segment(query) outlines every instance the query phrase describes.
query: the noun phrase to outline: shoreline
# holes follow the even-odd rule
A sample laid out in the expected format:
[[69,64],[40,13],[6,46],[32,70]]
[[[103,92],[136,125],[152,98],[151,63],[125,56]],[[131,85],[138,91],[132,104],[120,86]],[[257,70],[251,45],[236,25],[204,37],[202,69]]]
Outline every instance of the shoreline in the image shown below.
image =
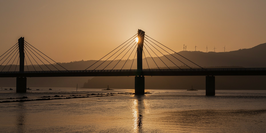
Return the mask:
[[[120,95],[134,95],[134,93],[124,92],[115,92],[117,93],[112,92],[110,93],[88,93],[68,94],[69,95],[62,94],[58,94],[48,95],[48,94],[38,97],[34,98],[30,98],[27,96],[16,97],[12,97],[0,99],[0,103],[4,103],[19,102],[37,101],[50,100],[54,100],[67,99],[84,98],[101,97],[113,96]],[[33,93],[27,93],[30,94],[35,94]]]

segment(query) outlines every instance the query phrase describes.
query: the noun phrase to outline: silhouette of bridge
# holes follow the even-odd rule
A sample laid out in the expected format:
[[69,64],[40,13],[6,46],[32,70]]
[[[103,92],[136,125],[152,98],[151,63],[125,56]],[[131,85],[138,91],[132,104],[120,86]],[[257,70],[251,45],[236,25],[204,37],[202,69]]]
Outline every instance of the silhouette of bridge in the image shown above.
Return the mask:
[[[204,68],[180,54],[147,35],[142,30],[138,30],[138,33],[134,35],[100,59],[91,63],[85,70],[69,70],[64,67],[62,63],[58,63],[35,47],[26,41],[25,41],[23,37],[19,38],[18,42],[0,56],[0,77],[16,77],[16,93],[25,93],[27,89],[27,77],[58,77],[91,76],[135,76],[135,95],[143,95],[145,92],[145,76],[206,76],[206,96],[215,96],[215,76],[245,75],[266,75],[266,68]],[[134,65],[135,61],[136,69],[132,68]],[[144,63],[146,68],[143,69]],[[133,57],[133,54],[135,50],[135,54]],[[150,56],[146,56],[147,53]],[[143,60],[143,54],[145,58]],[[147,61],[149,57],[150,61]]]

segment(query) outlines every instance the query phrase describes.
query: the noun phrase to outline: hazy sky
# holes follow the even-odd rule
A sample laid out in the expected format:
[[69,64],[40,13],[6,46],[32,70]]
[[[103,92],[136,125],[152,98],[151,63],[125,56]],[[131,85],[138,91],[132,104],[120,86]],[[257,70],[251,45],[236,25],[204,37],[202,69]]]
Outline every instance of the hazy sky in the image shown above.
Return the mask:
[[211,52],[215,46],[217,52],[223,51],[225,46],[227,51],[237,50],[243,48],[249,48],[266,42],[266,0],[136,0],[132,1],[128,0],[0,0],[0,54],[4,53],[7,49],[17,42],[17,39],[22,36],[29,42],[58,62],[65,62],[78,60],[82,60],[98,59],[104,55],[136,33],[138,29],[144,30],[146,34],[158,40],[176,51],[181,51],[183,48],[183,44],[187,44],[187,50],[194,51],[197,45],[197,50],[206,51],[206,45]]

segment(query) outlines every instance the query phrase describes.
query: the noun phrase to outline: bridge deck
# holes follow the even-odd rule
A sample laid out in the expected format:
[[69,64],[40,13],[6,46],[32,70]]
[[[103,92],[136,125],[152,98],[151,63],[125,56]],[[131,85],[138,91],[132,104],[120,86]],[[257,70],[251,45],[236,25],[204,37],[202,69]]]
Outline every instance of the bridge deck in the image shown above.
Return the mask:
[[[252,75],[266,75],[266,68],[210,68],[206,69],[144,69],[142,73],[143,75],[148,76],[202,76],[209,75],[224,76],[228,76],[247,75],[245,76]],[[67,71],[36,71],[14,72],[0,72],[0,77],[66,77],[93,76],[134,76],[137,74],[137,70],[71,70]]]

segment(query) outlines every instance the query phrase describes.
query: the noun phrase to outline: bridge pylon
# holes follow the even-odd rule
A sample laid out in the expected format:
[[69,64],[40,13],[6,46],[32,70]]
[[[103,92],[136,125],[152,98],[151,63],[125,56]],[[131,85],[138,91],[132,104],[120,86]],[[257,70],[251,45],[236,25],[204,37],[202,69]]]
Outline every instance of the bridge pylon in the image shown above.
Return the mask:
[[143,60],[142,62],[143,47],[145,32],[139,29],[138,32],[138,41],[137,46],[138,44],[137,51],[137,72],[135,78],[135,95],[144,95],[145,89],[145,78],[143,74],[142,68],[143,66],[142,64]]
[[[19,72],[22,73],[24,72],[24,61],[25,57],[24,48],[24,37],[22,37],[18,39],[19,51],[20,67]],[[16,77],[16,92],[19,93],[26,93],[27,83],[27,78],[23,76],[20,76]]]

